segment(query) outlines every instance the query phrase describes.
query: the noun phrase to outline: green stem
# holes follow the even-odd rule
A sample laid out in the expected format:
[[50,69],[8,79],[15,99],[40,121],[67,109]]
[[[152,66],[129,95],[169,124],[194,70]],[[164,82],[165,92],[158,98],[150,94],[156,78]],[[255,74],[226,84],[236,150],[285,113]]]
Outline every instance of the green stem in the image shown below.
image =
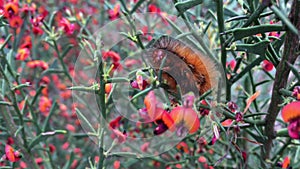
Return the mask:
[[[217,17],[219,33],[221,49],[221,61],[223,68],[224,72],[226,72],[226,66],[227,54],[225,44],[225,40],[223,36],[221,35],[224,31],[225,33],[224,19],[223,2],[222,0],[217,0],[216,3],[217,13]],[[226,79],[226,100],[229,101],[231,100],[231,84],[227,78]]]
[[63,58],[60,54],[60,52],[57,45],[56,40],[53,40],[55,50],[58,56],[58,58],[63,68],[65,74],[71,82],[72,80],[72,79],[71,75],[70,75],[65,63],[64,64]]

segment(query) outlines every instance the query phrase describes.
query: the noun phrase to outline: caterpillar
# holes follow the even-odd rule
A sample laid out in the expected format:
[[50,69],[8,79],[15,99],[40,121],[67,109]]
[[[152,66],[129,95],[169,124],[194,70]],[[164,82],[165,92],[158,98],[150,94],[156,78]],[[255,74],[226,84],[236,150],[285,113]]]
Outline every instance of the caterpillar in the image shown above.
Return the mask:
[[157,72],[165,58],[164,64],[162,70],[162,78],[168,86],[168,90],[173,92],[177,92],[176,85],[179,85],[183,94],[192,91],[196,88],[200,95],[213,88],[216,83],[217,72],[215,67],[215,63],[208,57],[204,55],[200,52],[198,50],[194,49],[182,41],[173,38],[168,36],[162,36],[158,39],[151,45],[150,50],[151,52],[149,62],[154,66]]

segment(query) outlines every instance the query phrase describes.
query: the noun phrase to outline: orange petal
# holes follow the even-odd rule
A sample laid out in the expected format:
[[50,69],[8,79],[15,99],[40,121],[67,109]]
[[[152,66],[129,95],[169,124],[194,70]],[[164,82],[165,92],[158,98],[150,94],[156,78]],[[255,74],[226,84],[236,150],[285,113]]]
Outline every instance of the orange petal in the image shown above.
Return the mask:
[[175,107],[170,113],[170,115],[174,121],[175,124],[179,124],[181,121],[182,123],[184,112],[182,107]]
[[290,161],[289,157],[285,157],[284,161],[283,162],[282,167],[283,169],[287,169],[289,167]]
[[150,91],[145,98],[144,101],[145,107],[146,105],[147,112],[149,116],[151,121],[153,121],[160,117],[163,112],[162,105],[162,104],[157,101],[155,94],[153,91]]
[[243,114],[248,110],[252,102],[260,95],[260,91],[256,91],[258,92],[255,92],[252,96],[248,98],[246,106],[244,110]]
[[226,120],[221,123],[223,125],[221,126],[227,127],[231,126],[233,121],[232,119],[228,119]]
[[161,118],[164,124],[172,131],[174,127],[173,128],[174,124],[174,121],[170,115],[170,114],[165,111],[162,113],[162,118]]
[[198,130],[200,126],[200,122],[197,114],[193,109],[189,108],[186,111],[185,109],[184,122],[185,126],[189,129],[189,133],[194,133]]
[[295,101],[297,102],[292,102],[283,107],[281,114],[284,121],[286,122],[290,122],[292,120],[300,117],[300,108],[299,110],[300,105],[300,101]]
[[14,153],[14,150],[10,145],[6,145],[5,148],[5,152],[6,156],[9,161],[14,162],[16,161]]
[[177,107],[173,109],[170,114],[175,123],[176,124],[180,124],[178,123],[184,122],[184,126],[189,130],[189,133],[193,133],[197,131],[198,130],[200,126],[200,122],[197,114],[192,108],[178,107]]

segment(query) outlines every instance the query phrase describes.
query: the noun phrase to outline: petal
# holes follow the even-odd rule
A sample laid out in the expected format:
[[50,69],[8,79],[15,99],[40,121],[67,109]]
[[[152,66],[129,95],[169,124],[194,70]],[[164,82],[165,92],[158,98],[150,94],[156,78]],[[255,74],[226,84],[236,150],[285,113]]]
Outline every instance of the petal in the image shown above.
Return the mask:
[[5,153],[8,160],[12,162],[15,162],[16,160],[14,153],[14,149],[9,145],[6,145],[5,148]]
[[252,96],[249,97],[246,104],[246,108],[244,110],[243,114],[247,111],[253,101],[260,95],[260,91],[255,92]]
[[175,124],[178,124],[183,121],[184,112],[184,108],[180,107],[175,107],[170,113],[171,118],[173,119]]
[[197,113],[191,108],[179,107],[175,107],[171,112],[170,115],[176,124],[178,124],[182,122],[184,123],[184,127],[186,127],[189,131],[189,133],[193,133],[197,131],[198,130],[200,126],[200,122]]
[[221,123],[223,125],[221,126],[227,127],[231,126],[233,122],[233,120],[231,119],[227,119]]
[[163,114],[162,104],[157,101],[155,94],[153,91],[150,91],[147,95],[144,100],[144,103],[146,107],[147,111],[151,121],[154,121],[161,116],[162,112]]
[[170,115],[170,114],[165,111],[162,113],[162,118],[161,118],[164,124],[170,129],[171,129],[171,131],[175,128],[173,127],[175,123],[174,122],[174,121]]
[[283,162],[282,167],[283,169],[287,169],[289,166],[290,162],[290,158],[288,156],[286,157],[285,158]]
[[292,102],[283,107],[281,114],[284,121],[286,122],[290,122],[290,121],[295,119],[299,117],[300,117],[300,111],[299,106],[300,108],[300,102],[298,101],[294,102]]
[[184,122],[185,126],[189,129],[189,133],[194,133],[198,130],[200,126],[200,122],[197,114],[193,109],[189,108],[186,111],[185,109]]

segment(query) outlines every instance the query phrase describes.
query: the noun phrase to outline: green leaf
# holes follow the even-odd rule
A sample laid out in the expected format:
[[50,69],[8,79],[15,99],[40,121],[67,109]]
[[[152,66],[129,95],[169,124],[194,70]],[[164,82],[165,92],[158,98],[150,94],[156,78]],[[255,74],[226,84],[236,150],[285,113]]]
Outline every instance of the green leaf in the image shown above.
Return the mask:
[[55,135],[60,134],[65,134],[68,132],[65,130],[57,130],[53,131],[50,131],[41,133],[31,141],[28,147],[29,151],[30,150],[36,145],[43,141],[44,141],[48,138]]
[[87,126],[92,133],[97,133],[90,122],[88,121],[90,120],[86,119],[86,117],[82,114],[80,110],[76,108],[76,113],[78,117],[80,120],[81,124]]
[[261,56],[264,56],[269,43],[271,43],[267,40],[266,40],[253,44],[237,44],[236,47],[236,51],[244,51],[250,53],[257,54]]
[[11,38],[12,36],[12,34],[9,34],[6,38],[3,44],[1,45],[0,50],[1,52],[3,49],[7,44]]
[[231,83],[234,83],[238,80],[244,76],[244,74],[248,73],[253,67],[260,64],[265,58],[264,56],[261,56],[259,57],[252,62],[243,69],[242,72],[241,72],[235,76],[231,79],[230,78]]
[[187,1],[181,2],[177,2],[175,5],[175,6],[179,12],[179,15],[183,14],[183,13],[189,9],[202,3],[204,1],[202,0],[189,0]]
[[62,58],[64,58],[66,54],[70,51],[71,48],[72,50],[73,45],[72,44],[68,44],[68,46],[67,44],[65,48],[64,46],[64,49],[61,55]]
[[49,32],[51,27],[51,26],[55,16],[57,12],[58,11],[53,11],[50,16],[50,17],[47,27],[48,25]]
[[43,126],[42,130],[45,131],[48,129],[49,129],[49,123],[50,119],[54,113],[56,109],[57,107],[58,109],[57,104],[57,102],[55,101],[50,110],[49,114],[46,118],[44,123]]
[[248,129],[246,129],[247,132],[250,136],[251,134],[251,138],[252,136],[257,142],[264,143],[266,138],[267,137],[261,137],[255,134]]
[[75,158],[74,153],[75,152],[71,152],[70,157],[70,158],[66,164],[64,165],[63,169],[69,169],[71,166],[74,160],[74,156]]
[[282,26],[283,25],[268,24],[270,25],[263,25],[255,26],[247,28],[238,28],[230,30],[222,34],[225,34],[232,33],[234,38],[234,41],[239,40],[246,37],[258,34],[262,34],[268,32],[273,32],[282,31],[284,30]]

